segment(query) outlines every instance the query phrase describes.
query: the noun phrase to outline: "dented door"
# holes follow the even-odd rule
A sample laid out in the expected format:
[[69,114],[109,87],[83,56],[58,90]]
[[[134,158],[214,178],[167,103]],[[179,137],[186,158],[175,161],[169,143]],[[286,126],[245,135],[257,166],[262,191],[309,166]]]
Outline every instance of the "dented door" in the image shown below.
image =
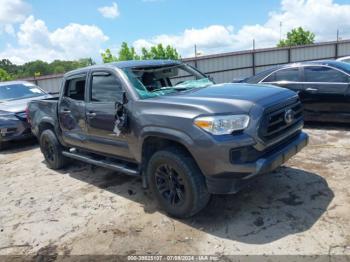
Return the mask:
[[88,101],[86,105],[86,119],[89,144],[90,149],[107,154],[128,158],[133,158],[129,151],[128,140],[128,134],[119,131],[116,127],[116,104],[122,102],[123,87],[116,74],[112,71],[96,71],[92,72],[89,78],[90,82],[90,89]]

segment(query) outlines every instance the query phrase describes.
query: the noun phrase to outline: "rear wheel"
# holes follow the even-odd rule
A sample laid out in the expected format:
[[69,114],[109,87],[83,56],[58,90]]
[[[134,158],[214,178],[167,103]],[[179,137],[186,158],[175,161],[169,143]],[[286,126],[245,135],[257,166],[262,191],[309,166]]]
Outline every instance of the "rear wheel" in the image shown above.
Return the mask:
[[150,188],[157,199],[160,205],[169,215],[180,218],[184,218],[192,216],[204,208],[207,204],[210,198],[210,195],[207,191],[204,179],[204,177],[191,156],[177,148],[170,148],[155,153],[151,158],[148,165],[147,172]]
[[60,169],[64,167],[67,163],[67,158],[62,155],[63,148],[60,144],[55,134],[52,130],[46,130],[41,133],[40,140],[40,147],[48,166],[52,169]]

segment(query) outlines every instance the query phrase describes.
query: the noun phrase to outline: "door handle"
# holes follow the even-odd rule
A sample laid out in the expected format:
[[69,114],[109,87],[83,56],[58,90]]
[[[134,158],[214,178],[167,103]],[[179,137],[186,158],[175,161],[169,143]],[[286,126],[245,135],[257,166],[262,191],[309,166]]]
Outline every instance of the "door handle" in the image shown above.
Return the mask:
[[309,92],[314,93],[318,91],[318,89],[314,88],[307,88],[306,91]]
[[88,112],[87,115],[89,117],[95,117],[96,115],[96,113],[94,112]]
[[63,111],[63,113],[70,113],[72,112],[68,109],[64,108]]

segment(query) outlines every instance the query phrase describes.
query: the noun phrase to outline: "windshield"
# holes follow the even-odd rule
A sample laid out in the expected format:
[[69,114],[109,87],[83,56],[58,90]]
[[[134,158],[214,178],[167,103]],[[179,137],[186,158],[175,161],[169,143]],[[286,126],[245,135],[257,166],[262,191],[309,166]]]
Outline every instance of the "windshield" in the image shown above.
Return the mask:
[[171,93],[184,91],[196,88],[203,88],[215,84],[209,78],[195,69],[185,64],[177,64],[173,65],[152,67],[147,67],[127,68],[123,69],[124,72],[133,86],[135,88],[141,99],[145,99],[165,95]]
[[23,83],[25,84],[18,84],[0,85],[0,101],[5,101],[22,99],[34,97],[44,95],[45,93],[39,88],[33,84],[27,83],[29,84]]

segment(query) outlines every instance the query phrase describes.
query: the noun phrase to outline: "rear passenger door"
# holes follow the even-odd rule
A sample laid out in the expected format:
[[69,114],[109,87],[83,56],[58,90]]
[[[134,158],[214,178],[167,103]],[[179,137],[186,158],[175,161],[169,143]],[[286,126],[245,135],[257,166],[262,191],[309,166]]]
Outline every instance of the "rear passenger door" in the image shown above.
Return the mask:
[[92,71],[89,77],[89,88],[88,101],[86,107],[87,130],[89,143],[88,144],[91,150],[96,151],[115,156],[128,159],[128,160],[132,158],[128,145],[128,134],[118,134],[114,131],[116,119],[115,120],[116,108],[116,103],[120,103],[122,102],[124,90],[123,85],[115,71],[111,70],[104,70],[102,71]]
[[302,86],[300,83],[301,74],[300,73],[300,69],[297,67],[288,67],[290,68],[286,68],[278,70],[269,75],[268,77],[263,80],[263,84],[264,83],[275,85],[280,87],[287,88],[293,91],[298,92],[302,91]]
[[67,78],[64,83],[62,95],[61,95],[58,106],[58,116],[60,127],[62,131],[62,136],[64,141],[70,145],[75,146],[82,146],[85,141],[86,137],[85,105],[86,74],[78,74]]
[[304,97],[304,108],[306,113],[316,114],[321,114],[321,117],[336,117],[337,114],[342,113],[349,113],[349,101],[347,101],[346,93],[349,85],[349,76],[339,70],[326,66],[305,66],[303,69],[303,87],[305,96]]

